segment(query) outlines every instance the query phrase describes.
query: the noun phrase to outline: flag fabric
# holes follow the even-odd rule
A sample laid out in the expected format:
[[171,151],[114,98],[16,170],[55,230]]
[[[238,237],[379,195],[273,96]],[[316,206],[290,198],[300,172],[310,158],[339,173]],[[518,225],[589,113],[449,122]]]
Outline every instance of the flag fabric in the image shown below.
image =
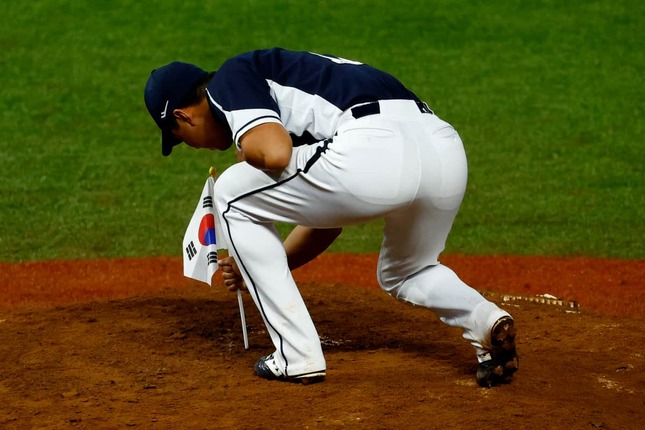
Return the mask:
[[216,217],[215,215],[213,194],[214,178],[210,176],[206,181],[196,208],[185,233],[183,241],[183,262],[184,276],[212,285],[212,276],[218,270],[217,257]]

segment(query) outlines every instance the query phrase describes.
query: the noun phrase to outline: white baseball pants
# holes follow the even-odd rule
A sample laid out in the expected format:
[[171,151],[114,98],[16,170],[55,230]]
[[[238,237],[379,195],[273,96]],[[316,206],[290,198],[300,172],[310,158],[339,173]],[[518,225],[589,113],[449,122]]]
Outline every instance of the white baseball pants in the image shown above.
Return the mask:
[[378,279],[382,288],[400,300],[429,308],[446,324],[463,328],[463,335],[480,353],[487,349],[489,332],[495,321],[507,313],[488,301],[458,278],[453,271],[437,262],[464,195],[467,179],[467,163],[462,141],[452,126],[430,113],[422,113],[413,101],[381,101],[379,113],[354,120],[349,111],[342,119],[336,136],[329,140],[294,148],[290,164],[278,177],[239,162],[222,173],[215,185],[216,209],[220,225],[230,254],[235,257],[251,295],[263,318],[276,350],[275,359],[287,375],[292,377],[325,370],[326,366],[318,334],[290,272],[282,243],[273,222],[281,222],[320,228],[345,226],[379,218],[386,220],[378,266]]

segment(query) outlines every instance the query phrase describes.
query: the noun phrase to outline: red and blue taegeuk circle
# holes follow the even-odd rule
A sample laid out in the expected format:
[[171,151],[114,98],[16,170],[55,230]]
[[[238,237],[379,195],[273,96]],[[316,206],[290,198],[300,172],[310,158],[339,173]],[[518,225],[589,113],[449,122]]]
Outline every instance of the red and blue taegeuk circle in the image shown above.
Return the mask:
[[200,223],[199,230],[199,240],[203,246],[216,245],[215,224],[215,220],[214,215],[210,214],[206,214],[202,219]]

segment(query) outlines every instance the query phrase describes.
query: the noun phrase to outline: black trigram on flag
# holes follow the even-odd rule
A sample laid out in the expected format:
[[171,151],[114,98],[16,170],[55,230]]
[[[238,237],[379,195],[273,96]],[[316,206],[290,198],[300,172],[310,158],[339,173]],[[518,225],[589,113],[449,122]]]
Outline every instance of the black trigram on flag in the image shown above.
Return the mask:
[[212,208],[213,206],[213,198],[210,196],[205,196],[203,199],[203,208]]
[[193,242],[192,240],[185,249],[186,253],[188,257],[189,261],[197,254],[197,251]]
[[208,264],[216,264],[217,262],[217,252],[209,252],[207,255]]

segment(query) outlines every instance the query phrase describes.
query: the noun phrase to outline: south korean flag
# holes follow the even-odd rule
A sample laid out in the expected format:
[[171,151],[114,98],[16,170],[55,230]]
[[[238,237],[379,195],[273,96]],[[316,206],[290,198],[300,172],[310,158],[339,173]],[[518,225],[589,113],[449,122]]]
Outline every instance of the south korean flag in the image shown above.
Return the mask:
[[214,179],[211,175],[206,181],[196,208],[185,233],[183,241],[183,260],[184,276],[212,285],[212,276],[218,270],[217,257],[217,247],[216,221],[213,194]]
[[[217,259],[218,247],[223,259],[229,253],[223,241],[218,244],[218,235],[222,241],[223,236],[220,232],[220,227],[216,220],[216,216],[214,208],[214,199],[215,169],[211,166],[210,176],[206,181],[196,208],[184,236],[183,243],[183,258],[184,276],[200,281],[212,286],[212,277],[218,269]],[[242,295],[242,291],[237,289],[237,295],[245,350],[249,348],[249,342]]]

